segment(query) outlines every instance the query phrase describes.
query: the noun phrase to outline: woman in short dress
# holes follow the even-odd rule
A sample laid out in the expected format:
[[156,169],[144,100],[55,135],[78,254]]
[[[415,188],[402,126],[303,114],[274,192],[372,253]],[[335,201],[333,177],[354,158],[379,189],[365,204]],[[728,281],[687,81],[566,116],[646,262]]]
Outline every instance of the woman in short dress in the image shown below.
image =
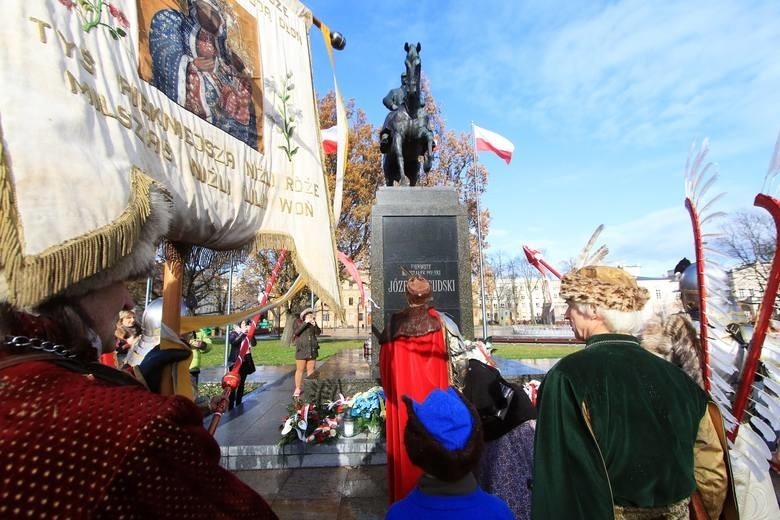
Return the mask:
[[317,337],[322,331],[316,322],[313,308],[308,308],[300,313],[300,319],[296,321],[296,325],[294,333],[294,340],[296,347],[296,355],[295,390],[293,396],[297,398],[302,394],[304,369],[306,372],[306,377],[311,376],[315,368],[319,348]]

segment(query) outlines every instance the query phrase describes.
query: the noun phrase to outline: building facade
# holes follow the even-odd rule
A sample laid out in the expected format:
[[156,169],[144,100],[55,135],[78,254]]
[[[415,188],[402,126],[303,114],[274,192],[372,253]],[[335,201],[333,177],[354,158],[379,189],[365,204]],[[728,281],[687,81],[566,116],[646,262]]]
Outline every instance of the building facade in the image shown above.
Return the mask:
[[371,330],[371,318],[370,287],[370,277],[368,268],[359,271],[367,301],[362,302],[358,284],[350,278],[341,282],[342,302],[345,316],[339,316],[326,304],[318,299],[315,304],[315,310],[321,328],[342,328],[353,329],[360,334]]
[[[517,277],[513,279],[496,279],[486,297],[488,323],[492,325],[543,324],[563,324],[567,304],[559,298],[560,282],[555,276],[550,279]],[[320,300],[315,301],[315,309],[320,327],[354,329],[358,334],[371,331],[370,280],[369,270],[360,270],[367,301],[362,303],[358,286],[353,280],[342,280],[341,285],[344,311],[344,317],[339,316]],[[648,316],[654,314],[667,315],[682,311],[679,294],[679,276],[670,271],[664,277],[649,277],[639,276],[639,266],[620,266],[636,277],[638,285],[647,289],[650,297],[644,311]],[[728,272],[730,288],[735,301],[749,320],[755,316],[763,294],[768,265],[757,267],[765,270],[760,272],[753,265],[736,268]],[[474,292],[473,297],[473,314],[475,327],[482,325],[482,313],[479,292]]]

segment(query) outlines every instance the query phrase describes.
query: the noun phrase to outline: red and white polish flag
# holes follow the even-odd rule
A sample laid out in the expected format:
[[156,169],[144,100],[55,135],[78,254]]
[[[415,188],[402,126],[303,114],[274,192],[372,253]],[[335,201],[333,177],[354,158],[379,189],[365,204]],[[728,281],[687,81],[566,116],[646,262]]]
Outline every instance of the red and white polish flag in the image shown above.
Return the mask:
[[514,150],[514,146],[511,141],[497,133],[484,129],[473,124],[473,129],[475,141],[475,148],[477,152],[484,151],[490,151],[496,154],[503,159],[509,164]]
[[325,155],[337,153],[338,143],[338,125],[323,129],[322,128],[321,133],[323,150]]

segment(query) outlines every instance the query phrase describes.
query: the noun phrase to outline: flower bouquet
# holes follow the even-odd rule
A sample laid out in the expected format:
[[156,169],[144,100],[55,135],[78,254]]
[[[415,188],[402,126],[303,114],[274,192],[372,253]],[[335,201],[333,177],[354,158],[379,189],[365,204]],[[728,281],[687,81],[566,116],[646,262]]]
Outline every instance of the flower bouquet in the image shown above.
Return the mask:
[[366,391],[354,395],[349,401],[349,413],[355,423],[355,431],[360,432],[366,430],[372,433],[376,434],[381,432],[385,424],[386,415],[385,404],[385,395],[381,386],[375,386]]
[[372,433],[376,434],[382,431],[385,421],[385,396],[382,387],[376,386],[364,392],[357,393],[352,398],[345,398],[341,393],[336,401],[327,401],[319,405],[303,403],[295,399],[288,408],[288,414],[282,418],[281,431],[281,438],[278,444],[282,446],[298,441],[307,444],[318,444],[332,442],[339,437],[338,427],[346,416],[352,419],[355,433],[367,430]]
[[289,415],[283,418],[283,422],[281,426],[281,438],[278,445],[284,446],[297,440],[306,443],[320,444],[333,441],[338,437],[336,419],[325,414],[320,414],[315,405],[293,402],[289,409]]

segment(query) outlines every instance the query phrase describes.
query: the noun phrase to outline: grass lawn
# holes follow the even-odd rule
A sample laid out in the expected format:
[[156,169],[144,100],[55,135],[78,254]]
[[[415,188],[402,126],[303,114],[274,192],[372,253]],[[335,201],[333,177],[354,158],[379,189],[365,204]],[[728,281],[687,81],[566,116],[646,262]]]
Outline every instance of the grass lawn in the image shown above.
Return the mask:
[[[213,397],[222,395],[223,391],[221,383],[199,383],[198,388],[198,394],[201,396]],[[244,388],[244,396],[264,385],[264,383],[250,382],[246,382]]]
[[536,344],[513,344],[493,343],[495,350],[494,355],[508,359],[552,359],[561,358],[571,353],[582,349],[585,346],[579,345]]
[[[283,346],[278,339],[258,341],[257,345],[252,348],[252,357],[255,365],[295,365],[295,346]],[[323,360],[344,349],[353,348],[362,348],[363,342],[358,340],[319,339],[320,346],[318,360]],[[201,367],[220,366],[224,365],[225,347],[224,337],[214,337],[213,346],[210,352],[202,356]]]
[[[561,358],[584,347],[580,346],[545,344],[501,344],[497,343],[493,345],[496,349],[495,355],[509,359],[550,359]],[[294,365],[295,346],[283,346],[278,339],[258,341],[258,345],[252,348],[253,360],[256,365]],[[356,340],[320,339],[319,360],[324,360],[342,349],[357,348],[362,348],[362,341]],[[214,337],[212,350],[202,356],[202,367],[221,366],[224,362],[225,343],[224,338]]]

